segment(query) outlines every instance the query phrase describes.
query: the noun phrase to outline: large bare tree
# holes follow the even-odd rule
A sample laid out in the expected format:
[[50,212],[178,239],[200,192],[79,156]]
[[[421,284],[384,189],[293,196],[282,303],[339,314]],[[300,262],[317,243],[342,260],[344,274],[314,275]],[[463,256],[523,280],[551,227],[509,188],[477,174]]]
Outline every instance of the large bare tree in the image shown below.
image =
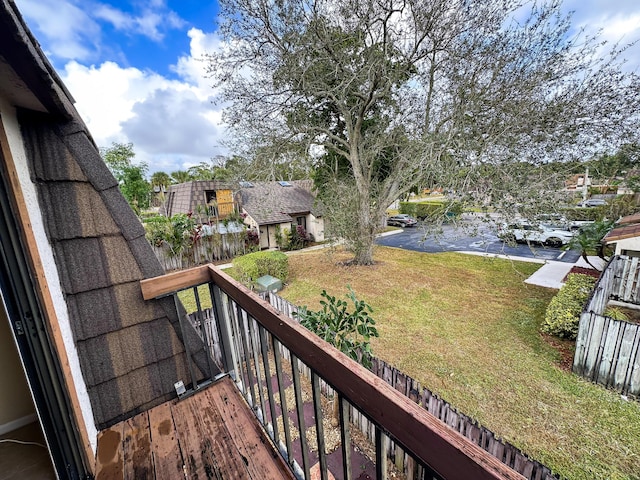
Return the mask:
[[640,92],[636,75],[622,73],[621,48],[613,47],[604,57],[599,39],[571,32],[569,18],[560,13],[560,2],[526,2],[512,0],[221,0],[221,32],[223,48],[209,56],[209,71],[221,90],[221,100],[227,103],[226,119],[238,136],[257,150],[302,148],[325,169],[326,197],[338,217],[331,224],[353,250],[356,264],[372,264],[374,239],[389,205],[417,184],[436,184],[483,195],[493,203],[505,198],[511,206],[537,183],[535,170],[523,170],[523,166],[538,165],[554,160],[584,156],[633,139]]

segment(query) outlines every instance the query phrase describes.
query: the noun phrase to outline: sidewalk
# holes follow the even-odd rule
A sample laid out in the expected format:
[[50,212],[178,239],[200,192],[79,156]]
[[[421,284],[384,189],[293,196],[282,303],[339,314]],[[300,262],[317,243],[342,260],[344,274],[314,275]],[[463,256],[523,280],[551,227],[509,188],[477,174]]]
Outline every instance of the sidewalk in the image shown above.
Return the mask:
[[[461,253],[518,261],[543,264],[544,265],[524,281],[525,283],[544,287],[548,288],[559,289],[564,285],[564,279],[574,266],[579,267],[592,269],[592,267],[586,263],[581,256],[575,263],[571,263],[547,260],[542,260],[529,258],[504,255],[483,253],[466,251]],[[605,262],[597,256],[588,256],[589,261],[600,270],[604,267]]]

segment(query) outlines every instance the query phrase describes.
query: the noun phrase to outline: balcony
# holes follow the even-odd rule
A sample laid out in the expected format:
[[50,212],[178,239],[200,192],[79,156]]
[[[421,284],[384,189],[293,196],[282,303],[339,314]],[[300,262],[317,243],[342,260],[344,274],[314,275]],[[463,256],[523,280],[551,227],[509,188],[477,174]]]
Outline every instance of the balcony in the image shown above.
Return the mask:
[[[265,301],[212,265],[142,281],[141,285],[144,299],[174,295],[181,322],[192,321],[211,353],[209,362],[218,364],[226,374],[220,378],[210,378],[203,372],[202,363],[190,365],[191,379],[179,399],[159,406],[100,433],[98,445],[97,479],[115,473],[115,478],[234,478],[363,479],[368,478],[447,479],[519,479],[523,477],[443,423],[369,371],[295,322],[280,314]],[[177,291],[192,291],[198,309],[190,321],[177,299]],[[209,292],[214,308],[202,309],[200,299],[203,286]]]

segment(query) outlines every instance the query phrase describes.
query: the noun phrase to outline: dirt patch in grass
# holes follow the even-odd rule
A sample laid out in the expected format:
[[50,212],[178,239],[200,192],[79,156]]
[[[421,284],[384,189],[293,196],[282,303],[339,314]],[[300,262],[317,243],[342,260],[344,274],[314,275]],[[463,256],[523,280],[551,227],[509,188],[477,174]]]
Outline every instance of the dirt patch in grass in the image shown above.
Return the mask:
[[558,353],[559,357],[557,364],[564,371],[571,373],[575,351],[575,341],[562,339],[546,334],[541,334],[545,342]]

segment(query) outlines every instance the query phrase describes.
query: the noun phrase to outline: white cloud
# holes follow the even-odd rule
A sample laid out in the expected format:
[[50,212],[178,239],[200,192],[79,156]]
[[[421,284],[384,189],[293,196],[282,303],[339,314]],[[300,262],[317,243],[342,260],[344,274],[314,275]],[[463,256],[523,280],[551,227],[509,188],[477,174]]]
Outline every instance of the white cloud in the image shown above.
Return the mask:
[[187,23],[174,11],[169,9],[163,0],[139,4],[139,9],[133,14],[121,10],[109,4],[95,1],[65,0],[17,0],[16,3],[32,29],[44,37],[48,46],[47,53],[62,59],[84,61],[95,60],[103,47],[103,40],[100,22],[106,22],[118,30],[130,35],[141,35],[157,42],[162,41],[167,30],[183,28]]
[[108,4],[99,4],[92,10],[95,17],[108,22],[115,28],[119,30],[123,30],[130,34],[140,34],[149,38],[155,41],[161,41],[165,36],[164,32],[168,29],[181,29],[186,23],[177,13],[167,8],[163,1],[158,2],[153,2],[147,5],[140,11],[138,15],[133,15],[118,9]]
[[183,77],[179,80],[170,80],[156,73],[135,68],[124,68],[113,62],[105,62],[98,66],[86,66],[73,61],[66,64],[61,76],[76,101],[77,108],[99,146],[108,146],[113,142],[133,142],[137,160],[147,162],[151,172],[161,170],[169,172],[207,161],[213,156],[224,152],[220,145],[224,132],[220,112],[215,110],[211,102],[213,91],[201,78],[195,65],[202,65],[194,59],[194,51],[212,41],[213,37],[200,32],[192,38],[192,53],[179,59],[183,68],[175,70]]
[[220,46],[220,40],[218,35],[214,33],[206,33],[196,28],[192,28],[187,32],[190,39],[190,53],[179,58],[176,64],[170,68],[187,81],[198,86],[200,90],[206,91],[210,94],[212,86],[211,81],[206,76],[206,64],[205,55],[216,51]]
[[124,12],[106,4],[100,4],[93,11],[94,17],[106,21],[119,30],[126,30],[131,28],[135,23],[132,17]]
[[100,34],[100,26],[84,11],[69,1],[61,0],[18,0],[16,3],[32,29],[36,26],[47,41],[48,47],[46,51],[60,58],[84,60],[92,57],[99,48]]

